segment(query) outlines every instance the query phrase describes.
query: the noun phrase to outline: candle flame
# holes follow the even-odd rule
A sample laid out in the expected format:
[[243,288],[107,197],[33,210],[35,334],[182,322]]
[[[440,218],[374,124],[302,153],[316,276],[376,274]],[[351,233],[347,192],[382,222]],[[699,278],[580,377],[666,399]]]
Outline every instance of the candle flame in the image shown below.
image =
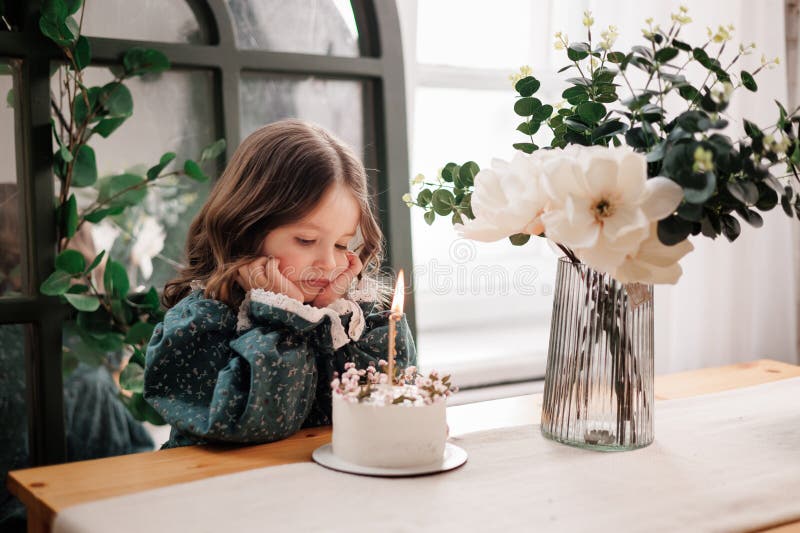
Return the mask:
[[398,274],[394,295],[392,302],[391,311],[394,314],[403,314],[404,298],[404,274],[402,268]]

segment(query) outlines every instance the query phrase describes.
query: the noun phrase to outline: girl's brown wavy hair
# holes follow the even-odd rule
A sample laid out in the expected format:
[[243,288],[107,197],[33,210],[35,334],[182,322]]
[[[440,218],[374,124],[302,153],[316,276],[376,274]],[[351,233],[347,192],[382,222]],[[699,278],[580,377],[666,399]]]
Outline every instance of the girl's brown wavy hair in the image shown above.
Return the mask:
[[[205,285],[205,295],[222,301],[234,308],[239,307],[245,292],[234,282],[239,267],[257,258],[260,246],[267,234],[278,227],[298,221],[311,212],[332,185],[343,184],[349,188],[360,205],[361,216],[359,225],[360,243],[355,249],[365,267],[361,275],[378,280],[383,251],[383,236],[372,209],[364,166],[347,145],[320,127],[300,120],[283,120],[265,126],[251,134],[238,147],[205,203],[191,224],[186,241],[186,257],[188,264],[164,287],[163,302],[168,309],[190,293],[193,280]],[[379,282],[382,304],[388,288]]]

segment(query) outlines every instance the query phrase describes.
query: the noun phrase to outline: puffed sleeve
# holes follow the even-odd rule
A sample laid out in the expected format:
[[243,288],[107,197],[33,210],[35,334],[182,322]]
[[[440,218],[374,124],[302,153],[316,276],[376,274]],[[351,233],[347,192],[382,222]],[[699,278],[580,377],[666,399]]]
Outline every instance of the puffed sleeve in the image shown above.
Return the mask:
[[249,293],[237,314],[222,302],[204,298],[201,291],[194,291],[166,313],[163,323],[157,326],[147,349],[144,382],[144,397],[173,427],[173,441],[180,444],[209,441],[252,443],[268,442],[285,438],[300,429],[310,412],[315,399],[318,381],[317,363],[318,357],[317,339],[323,336],[337,350],[350,341],[337,313],[330,309],[318,309],[269,291],[255,290]]

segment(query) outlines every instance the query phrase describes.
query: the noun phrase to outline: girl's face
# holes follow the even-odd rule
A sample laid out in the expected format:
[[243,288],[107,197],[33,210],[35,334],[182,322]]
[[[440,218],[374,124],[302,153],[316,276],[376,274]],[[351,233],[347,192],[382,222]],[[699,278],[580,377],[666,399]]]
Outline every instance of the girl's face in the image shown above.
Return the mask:
[[302,219],[294,223],[282,226],[270,232],[261,244],[260,255],[276,257],[279,261],[279,271],[302,291],[306,303],[311,302],[330,282],[347,269],[349,264],[347,256],[348,246],[355,235],[360,219],[360,207],[356,199],[346,186],[336,184],[325,193],[316,207]]

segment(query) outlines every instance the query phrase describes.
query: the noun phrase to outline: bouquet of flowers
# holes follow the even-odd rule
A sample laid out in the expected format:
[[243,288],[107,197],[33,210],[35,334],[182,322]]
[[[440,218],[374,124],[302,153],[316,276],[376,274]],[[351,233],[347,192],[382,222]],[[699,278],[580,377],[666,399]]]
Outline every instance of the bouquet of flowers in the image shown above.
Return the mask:
[[[740,220],[760,228],[763,213],[780,205],[787,215],[800,217],[799,174],[800,154],[798,109],[790,113],[776,101],[777,121],[765,127],[744,119],[744,138],[734,139],[725,133],[729,123],[725,113],[733,92],[741,89],[756,92],[758,73],[779,63],[762,56],[761,65],[752,71],[734,69],[741,58],[753,53],[755,44],[742,44],[730,55],[733,26],[708,29],[708,40],[697,47],[681,40],[681,29],[691,21],[686,7],[681,7],[666,30],[649,20],[643,32],[646,43],[625,52],[614,49],[618,28],[609,26],[597,41],[592,37],[593,17],[588,11],[583,14],[588,40],[571,42],[565,34],[556,33],[555,48],[565,51],[569,62],[559,71],[572,73],[559,105],[546,104],[535,96],[541,85],[526,66],[512,78],[517,95],[513,111],[523,119],[516,128],[528,139],[513,146],[519,151],[511,161],[494,160],[489,168],[481,170],[475,162],[445,164],[435,181],[418,175],[411,183],[419,188],[404,197],[407,205],[424,208],[427,223],[447,215],[463,237],[491,242],[508,236],[514,245],[524,245],[532,235],[550,238],[572,261],[582,262],[623,282],[676,283],[682,272],[678,260],[693,249],[687,238],[692,234],[715,238],[721,234],[733,242],[741,232]],[[690,64],[699,64],[705,77],[699,85],[688,80],[686,69]],[[676,94],[684,104],[678,114],[668,114],[664,99]],[[539,148],[533,136],[546,128],[552,136],[548,148]],[[642,71],[643,87],[634,88],[632,71]]]

